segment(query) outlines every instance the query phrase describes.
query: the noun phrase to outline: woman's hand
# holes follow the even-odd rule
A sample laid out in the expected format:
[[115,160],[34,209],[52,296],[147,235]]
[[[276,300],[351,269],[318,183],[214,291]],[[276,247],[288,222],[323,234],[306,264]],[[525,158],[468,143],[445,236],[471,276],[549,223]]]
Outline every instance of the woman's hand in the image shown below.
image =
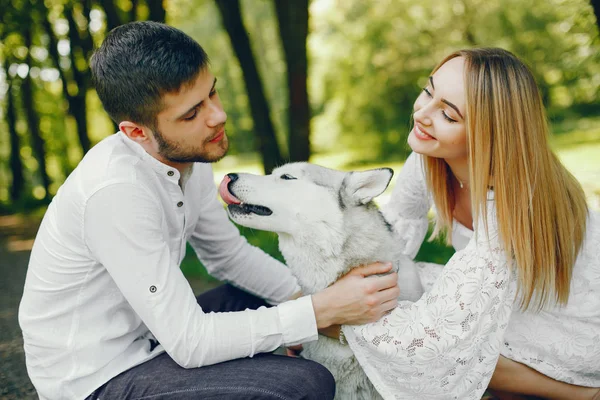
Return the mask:
[[357,325],[373,322],[378,320],[389,311],[396,307],[399,290],[397,283],[397,274],[393,273],[383,276],[371,276],[389,272],[393,264],[377,262],[366,266],[355,268],[346,275],[329,287],[313,295],[312,300],[318,329],[323,329],[335,324],[340,325],[344,324]]

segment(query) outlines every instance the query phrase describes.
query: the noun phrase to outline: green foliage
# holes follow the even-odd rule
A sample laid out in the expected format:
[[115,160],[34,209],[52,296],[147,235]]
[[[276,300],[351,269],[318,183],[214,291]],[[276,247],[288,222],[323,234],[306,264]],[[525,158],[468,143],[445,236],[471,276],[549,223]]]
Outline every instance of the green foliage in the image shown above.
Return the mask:
[[[283,262],[283,257],[278,248],[278,242],[277,235],[271,232],[259,231],[241,226],[237,226],[240,232],[250,244],[260,248],[273,257]],[[199,260],[192,248],[188,244],[185,257],[181,265],[181,269],[186,277],[200,279],[210,282],[216,281],[216,279],[209,275],[205,268]]]
[[[455,252],[453,248],[444,244],[439,238],[432,241],[423,240],[423,242],[415,258],[416,261],[430,262],[445,265]],[[425,238],[429,238],[433,230],[433,226],[431,226]]]
[[314,119],[315,131],[314,142],[321,151],[339,147],[362,149],[364,160],[394,160],[403,158],[407,151],[406,142],[413,102],[431,71],[444,56],[458,49],[473,47],[502,47],[514,52],[530,65],[542,89],[551,118],[556,120],[581,114],[589,114],[600,106],[600,43],[595,18],[587,0],[534,0],[527,2],[508,0],[493,2],[478,0],[449,1],[425,0],[416,3],[408,0],[366,2],[358,0],[341,2],[315,1],[312,7],[313,29],[310,40],[312,68],[312,95],[319,113]]
[[[266,253],[279,260],[285,262],[278,248],[278,242],[277,235],[271,232],[259,231],[244,227],[238,226],[242,235],[247,239],[249,243],[264,250]],[[425,240],[415,259],[418,261],[423,261],[444,264],[448,261],[454,252],[452,248],[446,246],[438,241],[429,242]],[[186,255],[181,265],[181,269],[186,277],[194,279],[200,279],[207,282],[213,282],[217,280],[209,275],[205,268],[199,260],[189,243],[187,247]]]
[[[168,22],[187,33],[199,42],[211,59],[211,70],[218,79],[218,89],[225,109],[228,114],[227,130],[231,140],[231,154],[254,152],[256,148],[253,130],[253,122],[250,115],[248,98],[242,76],[242,70],[234,54],[226,33],[221,25],[219,13],[213,1],[201,1],[173,0],[167,3],[167,12]],[[278,142],[282,145],[281,149],[286,149],[287,132],[285,116],[287,91],[285,76],[285,66],[276,23],[274,8],[271,1],[263,0],[242,0],[241,5],[244,23],[249,35],[254,56],[263,82],[265,93],[270,105],[271,117],[276,129]]]
[[[588,0],[503,0],[496,2],[480,0],[385,0],[368,2],[357,0],[312,0],[310,5],[309,60],[309,91],[312,110],[312,152],[319,157],[328,153],[352,154],[345,166],[401,162],[409,151],[406,142],[413,103],[432,68],[448,53],[460,48],[476,46],[500,46],[515,52],[530,65],[541,87],[552,122],[568,122],[597,114],[600,104],[600,41],[597,24]],[[74,64],[85,70],[85,55],[77,44],[70,43],[67,10],[71,10],[76,28],[84,40],[89,34],[95,47],[101,42],[107,30],[106,5],[112,4],[119,19],[146,18],[150,13],[148,0],[136,1],[137,9],[132,11],[133,0],[112,0],[85,2],[70,0],[0,0],[0,63],[8,68],[8,77],[0,67],[0,202],[7,202],[12,177],[9,165],[10,151],[5,114],[7,81],[13,77],[18,120],[16,126],[20,139],[26,192],[20,201],[34,202],[44,197],[39,171],[39,163],[32,149],[31,135],[24,120],[20,84],[27,69],[32,76],[36,112],[39,116],[41,135],[47,146],[46,164],[51,183],[49,189],[52,196],[83,155],[77,132],[50,49],[50,38],[42,22],[49,21],[60,45],[59,62],[67,76],[66,90],[72,97],[80,91],[72,76]],[[231,137],[231,154],[246,158],[255,152],[254,130],[241,69],[229,43],[214,2],[209,0],[170,0],[164,2],[168,23],[181,29],[199,41],[211,57],[211,67],[219,80],[218,87],[228,115],[228,132]],[[272,0],[241,0],[243,17],[262,78],[281,148],[286,149],[287,127],[286,123],[287,95],[284,59]],[[86,96],[89,133],[92,145],[115,130],[92,90]],[[33,31],[32,65],[25,65],[27,53],[22,34],[27,28]],[[72,62],[69,48],[75,52]]]

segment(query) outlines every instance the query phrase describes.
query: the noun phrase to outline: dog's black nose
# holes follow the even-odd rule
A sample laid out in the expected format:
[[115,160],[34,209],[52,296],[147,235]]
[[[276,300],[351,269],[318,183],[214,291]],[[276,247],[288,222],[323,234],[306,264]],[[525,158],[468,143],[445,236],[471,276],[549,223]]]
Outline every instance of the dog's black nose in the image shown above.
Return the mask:
[[230,182],[234,182],[239,178],[238,174],[234,173],[230,173],[226,175],[230,178]]

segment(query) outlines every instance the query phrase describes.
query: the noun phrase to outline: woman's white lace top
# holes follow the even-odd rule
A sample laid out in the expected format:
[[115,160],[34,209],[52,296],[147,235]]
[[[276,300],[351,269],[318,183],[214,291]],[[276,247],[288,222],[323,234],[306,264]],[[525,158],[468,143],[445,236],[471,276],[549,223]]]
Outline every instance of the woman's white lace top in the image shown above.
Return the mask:
[[[416,302],[404,302],[378,322],[360,326],[344,326],[343,330],[354,353],[374,385],[385,399],[480,399],[488,384],[500,354],[525,364],[553,378],[580,385],[600,387],[600,250],[600,215],[591,212],[586,240],[574,271],[568,306],[552,308],[542,312],[521,312],[515,300],[516,282],[497,235],[495,211],[492,195],[488,209],[488,229],[475,220],[475,233],[455,222],[453,232],[453,242],[457,252],[442,269],[430,264],[420,269],[427,292]],[[428,225],[427,214],[432,204],[426,186],[421,157],[413,152],[399,175],[391,200],[383,211],[397,233],[405,255],[415,256],[426,234]]]

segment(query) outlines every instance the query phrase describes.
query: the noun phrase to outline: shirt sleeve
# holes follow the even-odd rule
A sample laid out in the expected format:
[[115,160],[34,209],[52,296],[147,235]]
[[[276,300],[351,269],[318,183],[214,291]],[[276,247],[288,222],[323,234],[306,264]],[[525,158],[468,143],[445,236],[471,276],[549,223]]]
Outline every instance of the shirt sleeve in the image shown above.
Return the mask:
[[228,282],[265,300],[271,304],[277,304],[288,299],[300,290],[297,280],[291,273],[289,268],[260,249],[248,243],[236,227],[230,220],[223,206],[218,200],[217,191],[210,172],[202,177],[203,183],[208,189],[208,194],[196,205],[200,208],[200,216],[189,242],[210,274],[220,280]]
[[398,245],[404,255],[414,259],[425,237],[428,227],[427,213],[431,207],[431,203],[426,184],[423,166],[422,156],[413,152],[409,156],[397,177],[395,187],[388,203],[382,209],[382,213],[392,226],[398,237]]
[[[351,347],[360,363],[379,392],[386,399],[480,399],[487,386],[495,368],[504,334],[512,309],[515,284],[511,279],[510,266],[500,245],[496,230],[491,225],[488,236],[480,230],[465,249],[456,253],[450,260],[431,290],[415,303],[403,302],[393,311],[376,323],[360,326],[344,326],[343,330]],[[488,223],[492,223],[496,219],[488,217]]]
[[106,269],[125,298],[170,356],[180,365],[187,368],[202,366],[273,350],[282,345],[291,345],[317,339],[316,323],[310,296],[284,303],[276,307],[227,313],[204,313],[196,301],[194,294],[182,273],[165,240],[161,207],[148,190],[140,186],[129,184],[114,184],[99,190],[88,200],[85,212],[84,239],[91,253]]

